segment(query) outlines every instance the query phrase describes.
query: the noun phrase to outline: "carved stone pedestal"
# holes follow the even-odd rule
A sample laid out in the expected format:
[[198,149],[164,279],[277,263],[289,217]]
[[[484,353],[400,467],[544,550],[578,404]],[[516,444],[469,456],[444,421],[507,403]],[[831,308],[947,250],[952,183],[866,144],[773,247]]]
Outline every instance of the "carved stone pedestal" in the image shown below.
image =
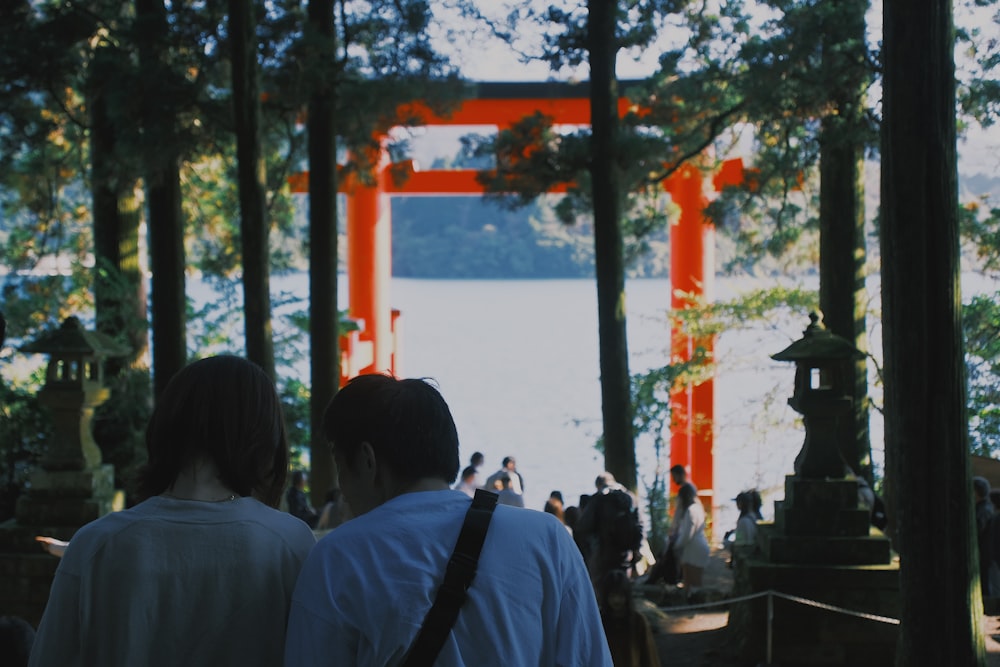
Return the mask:
[[787,476],[785,501],[776,503],[774,523],[760,523],[756,550],[736,560],[734,597],[773,591],[783,594],[733,604],[729,622],[742,643],[742,656],[763,663],[769,656],[773,664],[877,666],[893,665],[898,626],[879,619],[899,619],[899,566],[883,533],[869,526],[869,510],[858,506],[857,482],[853,479],[816,480]]
[[103,464],[91,470],[32,471],[30,490],[18,499],[15,518],[0,524],[0,606],[6,614],[20,616],[36,627],[42,616],[59,559],[45,552],[34,537],[41,535],[69,541],[80,527],[114,510],[121,510],[124,503],[124,493],[113,488],[113,465]]

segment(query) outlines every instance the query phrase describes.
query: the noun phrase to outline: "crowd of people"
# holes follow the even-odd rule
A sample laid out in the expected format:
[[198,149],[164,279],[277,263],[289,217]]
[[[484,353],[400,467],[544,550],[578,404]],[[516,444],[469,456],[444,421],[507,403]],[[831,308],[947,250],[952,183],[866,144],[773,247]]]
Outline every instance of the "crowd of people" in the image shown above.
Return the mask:
[[[255,364],[227,354],[194,362],[175,375],[159,398],[145,434],[148,460],[138,479],[138,504],[81,527],[70,543],[39,537],[42,547],[61,558],[45,611],[34,638],[29,665],[239,664],[250,665],[374,664],[383,665],[454,664],[659,665],[650,627],[633,603],[632,586],[646,545],[635,496],[606,471],[596,478],[594,493],[567,507],[561,492],[553,490],[542,511],[524,510],[524,479],[513,456],[504,457],[498,470],[482,478],[483,455],[477,451],[460,473],[458,437],[448,404],[429,381],[366,374],[348,382],[326,408],[323,425],[340,478],[321,509],[309,504],[307,472],[289,470],[289,449],[275,385]],[[682,466],[670,471],[679,492],[668,551],[677,558],[674,572],[663,578],[697,588],[708,554],[704,511]]]

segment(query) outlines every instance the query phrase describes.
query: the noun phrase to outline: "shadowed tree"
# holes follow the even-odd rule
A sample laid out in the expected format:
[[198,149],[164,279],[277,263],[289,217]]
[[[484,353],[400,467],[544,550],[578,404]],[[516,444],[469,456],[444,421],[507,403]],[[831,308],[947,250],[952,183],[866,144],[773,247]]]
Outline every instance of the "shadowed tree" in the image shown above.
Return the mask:
[[[133,175],[131,163],[123,158],[120,115],[116,110],[128,93],[120,83],[127,78],[121,66],[127,62],[127,56],[116,48],[105,44],[95,49],[88,74],[88,105],[90,116],[91,185],[93,206],[95,269],[94,290],[97,329],[110,335],[121,337],[130,349],[132,362],[145,356],[148,345],[147,314],[145,281],[140,266],[139,233],[142,216],[137,194],[139,180]],[[114,360],[119,364],[130,365],[129,360]]]
[[[822,119],[819,138],[820,154],[820,205],[819,216],[820,238],[820,305],[828,329],[852,342],[861,351],[867,350],[865,269],[866,257],[863,169],[863,153],[870,139],[863,106],[865,90],[871,77],[865,41],[865,13],[868,7],[868,0],[838,0],[818,5],[817,10],[823,12],[822,70],[829,97],[829,110]],[[854,417],[847,426],[852,432],[841,439],[845,447],[851,442],[851,448],[842,453],[846,462],[856,474],[864,476],[872,484],[867,365],[864,357],[853,364]]]
[[237,151],[237,179],[240,207],[240,233],[242,256],[246,353],[248,359],[258,364],[273,379],[275,375],[274,349],[272,340],[269,261],[269,224],[266,213],[265,194],[265,170],[261,154],[260,93],[255,11],[256,3],[245,0],[229,0],[229,30],[233,112]]
[[293,40],[275,70],[269,73],[269,96],[296,102],[292,112],[297,115],[307,106],[309,178],[309,240],[310,275],[309,320],[311,392],[310,406],[312,502],[320,506],[327,491],[336,484],[332,458],[322,431],[322,413],[339,385],[338,306],[337,190],[340,173],[336,161],[338,148],[344,148],[350,157],[343,171],[352,172],[364,183],[372,179],[370,156],[377,155],[386,131],[393,125],[413,123],[415,119],[397,117],[399,104],[422,99],[439,111],[441,100],[453,99],[458,88],[454,69],[431,45],[432,7],[423,0],[377,0],[370,2],[309,0],[305,30]]
[[174,100],[170,98],[168,81],[172,81],[167,63],[167,13],[162,0],[136,0],[135,33],[138,46],[141,89],[141,117],[144,130],[143,155],[145,173],[151,278],[152,352],[154,396],[158,396],[175,373],[185,365],[187,358],[184,229],[181,207],[180,160],[176,139]]
[[598,301],[599,346],[605,466],[626,488],[637,489],[637,477],[626,331],[625,286],[625,268],[621,222],[624,201],[619,152],[618,86],[615,65],[619,49],[616,33],[618,22],[618,0],[588,0],[587,25],[587,46],[590,67],[591,143],[589,170],[591,175],[591,196],[593,207],[595,263]]
[[337,390],[340,378],[338,340],[337,146],[334,111],[337,106],[333,79],[318,75],[335,62],[336,49],[333,0],[310,0],[306,30],[310,69],[317,77],[313,82],[308,105],[309,207],[309,314],[311,395],[310,408],[312,503],[320,507],[326,491],[337,485],[336,472],[322,424],[324,411]]
[[985,654],[980,622],[982,606],[977,566],[966,413],[966,386],[960,300],[956,133],[955,35],[950,0],[884,0],[883,32],[882,220],[881,229],[886,465],[895,500],[896,546],[901,558],[901,621],[896,664],[985,665]]

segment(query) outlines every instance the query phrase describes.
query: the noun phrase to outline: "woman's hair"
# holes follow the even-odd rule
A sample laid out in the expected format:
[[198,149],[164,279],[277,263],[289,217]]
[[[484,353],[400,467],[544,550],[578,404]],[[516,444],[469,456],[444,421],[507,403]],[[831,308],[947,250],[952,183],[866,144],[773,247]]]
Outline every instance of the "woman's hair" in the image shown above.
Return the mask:
[[260,367],[238,356],[223,355],[206,358],[189,364],[172,378],[157,401],[146,430],[147,462],[138,475],[138,496],[144,499],[169,489],[182,471],[201,457],[213,462],[217,468],[220,481],[238,495],[255,497],[273,507],[278,505],[287,474],[289,454],[281,403],[273,382]]
[[439,478],[450,484],[455,481],[459,470],[459,443],[456,427],[447,404],[437,389],[423,379],[399,379],[386,375],[370,374],[352,378],[332,399],[324,414],[324,431],[328,440],[350,465],[354,462],[364,443],[368,443],[377,455],[380,465],[385,465],[400,480],[415,480],[423,478]]
[[551,496],[546,502],[544,506],[544,512],[552,514],[563,523],[565,523],[565,519],[563,505],[559,499]]

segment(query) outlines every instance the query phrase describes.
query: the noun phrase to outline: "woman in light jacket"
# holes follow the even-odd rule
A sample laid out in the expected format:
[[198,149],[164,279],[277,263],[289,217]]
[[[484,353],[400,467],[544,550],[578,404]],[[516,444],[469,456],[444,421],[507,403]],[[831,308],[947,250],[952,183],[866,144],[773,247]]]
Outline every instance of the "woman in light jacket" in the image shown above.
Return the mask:
[[685,485],[680,488],[677,501],[680,508],[674,548],[677,559],[681,565],[683,585],[690,590],[702,585],[704,569],[708,562],[710,551],[705,531],[706,516],[702,504],[698,501],[693,486]]

